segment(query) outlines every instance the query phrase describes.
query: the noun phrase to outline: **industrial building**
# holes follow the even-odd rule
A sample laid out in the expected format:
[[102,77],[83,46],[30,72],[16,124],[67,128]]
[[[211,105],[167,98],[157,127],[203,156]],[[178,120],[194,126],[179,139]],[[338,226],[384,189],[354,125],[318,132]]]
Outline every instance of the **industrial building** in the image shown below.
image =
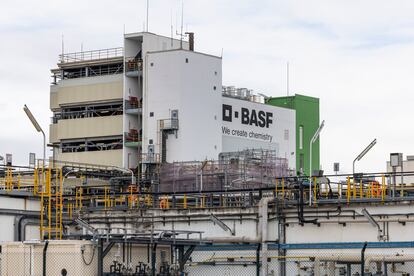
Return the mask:
[[48,160],[39,160],[34,167],[0,165],[0,209],[2,236],[0,259],[0,275],[89,275],[106,276],[239,275],[285,276],[330,275],[411,275],[414,271],[414,241],[411,236],[414,226],[412,203],[414,199],[412,157],[403,162],[401,154],[392,154],[385,173],[325,175],[319,169],[319,142],[316,135],[319,124],[319,99],[301,95],[266,98],[257,95],[248,89],[222,85],[222,58],[194,51],[194,36],[187,42],[147,33],[134,33],[124,35],[124,47],[78,53],[62,54],[57,69],[52,70],[54,78],[51,88],[51,107],[53,119],[50,129],[50,141],[54,146],[54,157]]
[[[218,160],[220,153],[257,148],[276,151],[276,156],[287,164],[290,176],[296,174],[296,168],[306,172],[309,140],[319,124],[319,104],[318,99],[298,95],[287,98],[271,98],[264,104],[263,97],[256,95],[249,89],[222,85],[222,58],[194,51],[194,34],[189,43],[149,33],[134,33],[124,35],[124,47],[77,53],[62,54],[57,69],[52,70],[54,80],[51,86],[50,107],[53,113],[52,123],[50,127],[50,141],[54,146],[54,160],[87,163],[120,167],[144,171],[155,164],[200,160]],[[319,169],[319,143],[313,149],[314,169]],[[288,98],[289,104],[281,103]]]

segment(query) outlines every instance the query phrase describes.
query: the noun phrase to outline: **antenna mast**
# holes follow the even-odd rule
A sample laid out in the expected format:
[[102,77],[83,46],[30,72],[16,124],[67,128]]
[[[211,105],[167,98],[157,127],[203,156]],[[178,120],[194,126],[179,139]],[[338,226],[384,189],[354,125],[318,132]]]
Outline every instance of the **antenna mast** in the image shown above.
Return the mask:
[[146,8],[146,32],[148,32],[149,28],[149,0],[147,0],[146,5],[147,3]]
[[289,96],[289,91],[290,93],[289,88],[289,62],[287,62],[287,96]]
[[61,43],[61,61],[63,64],[64,60],[64,34],[62,34],[61,39],[62,40]]
[[183,24],[184,8],[184,0],[182,0],[182,8],[181,23],[181,27],[180,42],[180,48],[183,49]]
[[173,21],[172,12],[172,8],[170,14],[170,18],[171,24],[170,22],[171,34],[171,49],[173,46]]

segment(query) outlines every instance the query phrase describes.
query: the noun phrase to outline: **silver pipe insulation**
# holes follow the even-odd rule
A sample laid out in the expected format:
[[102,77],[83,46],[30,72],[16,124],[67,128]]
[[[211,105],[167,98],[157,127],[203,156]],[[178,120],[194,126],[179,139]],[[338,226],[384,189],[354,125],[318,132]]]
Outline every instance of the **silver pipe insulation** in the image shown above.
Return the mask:
[[268,275],[268,261],[267,263],[268,255],[268,249],[267,245],[268,235],[268,207],[269,203],[275,202],[276,199],[273,197],[263,197],[259,202],[258,206],[259,208],[259,229],[258,238],[261,242],[261,248],[262,252],[261,259],[261,267],[260,271],[261,271],[260,275],[264,276]]
[[[321,262],[361,262],[361,256],[359,255],[334,256],[330,255],[326,256],[322,256],[318,255],[320,256],[315,256],[314,267],[314,276],[321,276],[320,266]],[[385,262],[414,262],[414,255],[408,255],[394,256],[386,255],[388,256],[375,255],[371,255],[365,259],[365,264],[364,268],[365,272],[369,272],[371,263],[380,262],[384,263]]]

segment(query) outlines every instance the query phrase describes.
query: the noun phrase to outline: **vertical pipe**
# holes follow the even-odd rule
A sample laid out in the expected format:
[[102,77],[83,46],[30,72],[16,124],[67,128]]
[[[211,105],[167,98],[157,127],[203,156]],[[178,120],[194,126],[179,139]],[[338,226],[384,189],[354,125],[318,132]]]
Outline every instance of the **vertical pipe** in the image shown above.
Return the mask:
[[363,197],[363,185],[362,180],[361,178],[360,182],[359,186],[360,185],[359,189],[360,191],[359,190],[361,200]]
[[100,276],[103,276],[103,239],[99,238],[98,243],[98,251],[97,262],[98,268],[97,267],[98,274],[96,275]]
[[365,260],[365,251],[367,246],[367,242],[365,242],[363,247],[361,251],[361,274],[362,276],[366,274],[364,272]]
[[261,244],[259,243],[257,244],[256,255],[256,276],[260,276],[260,256]]
[[349,205],[350,200],[351,188],[350,184],[351,186],[350,182],[350,178],[348,175],[347,180],[347,202]]
[[40,208],[40,239],[43,240],[43,235],[44,219],[44,194],[41,190],[40,195],[41,195],[40,204],[41,205]]
[[313,144],[311,140],[310,145],[310,155],[309,172],[309,206],[312,206],[312,144]]
[[152,273],[151,271],[152,276],[156,276],[156,254],[157,244],[154,244],[152,248],[151,257],[151,267]]
[[47,173],[46,183],[47,187],[48,201],[48,236],[49,240],[51,239],[52,229],[52,205],[51,207],[52,202],[51,183],[51,170],[52,169],[48,168]]
[[34,180],[33,195],[36,195],[38,191],[38,170],[36,167],[34,170]]
[[59,179],[59,175],[58,170],[55,169],[55,208],[55,238],[58,238],[59,226],[59,220],[60,222],[59,215],[59,205],[60,201],[59,196],[59,185],[58,181]]
[[43,250],[43,276],[47,276],[46,267],[47,269],[47,264],[46,260],[47,254],[47,250],[49,242],[47,241],[46,240]]
[[355,177],[352,182],[353,190],[353,199],[356,199],[356,186]]
[[21,177],[19,173],[17,177],[18,179],[18,191],[20,191],[21,179]]

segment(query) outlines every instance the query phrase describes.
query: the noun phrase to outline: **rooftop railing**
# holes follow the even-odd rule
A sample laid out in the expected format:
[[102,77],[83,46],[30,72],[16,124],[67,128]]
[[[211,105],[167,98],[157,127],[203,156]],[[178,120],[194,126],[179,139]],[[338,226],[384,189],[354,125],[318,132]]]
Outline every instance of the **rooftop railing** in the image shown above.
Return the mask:
[[119,57],[123,57],[124,51],[123,52],[123,47],[118,47],[116,48],[112,48],[96,50],[78,52],[63,54],[59,55],[59,59],[61,63],[67,63],[85,61],[96,60],[114,58]]

